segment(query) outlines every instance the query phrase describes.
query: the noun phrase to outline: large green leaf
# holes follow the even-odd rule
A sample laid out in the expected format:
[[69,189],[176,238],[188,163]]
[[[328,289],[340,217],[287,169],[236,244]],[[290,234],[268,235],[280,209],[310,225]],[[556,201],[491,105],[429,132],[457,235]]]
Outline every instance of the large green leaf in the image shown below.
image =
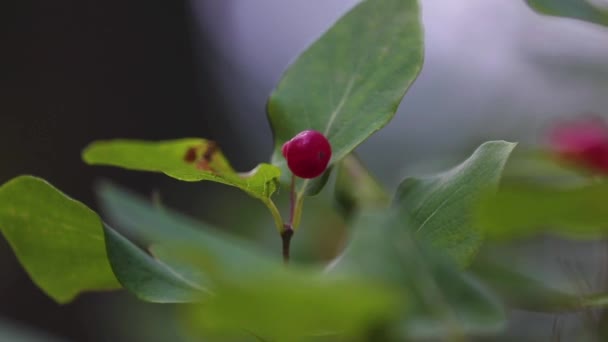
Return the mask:
[[248,242],[229,235],[207,225],[171,211],[165,208],[155,208],[152,204],[129,192],[105,182],[98,190],[102,208],[104,213],[110,221],[136,238],[152,246],[152,252],[155,256],[171,265],[176,261],[168,257],[167,249],[171,250],[171,245],[177,244],[185,247],[199,249],[216,259],[221,261],[224,272],[232,272],[242,274],[246,273],[253,269],[261,269],[271,267],[282,267],[277,247],[277,260],[265,253],[257,250],[255,246]]
[[572,238],[594,238],[600,236],[605,236],[608,232],[608,212],[605,207],[605,201],[608,196],[608,182],[600,181],[581,186],[558,187],[535,183],[511,183],[503,185],[498,193],[485,196],[479,202],[475,212],[475,217],[477,225],[484,228],[488,237],[498,240],[527,237],[544,233],[553,233]]
[[0,189],[0,228],[21,263],[32,279],[42,290],[59,303],[65,303],[70,301],[81,292],[91,290],[107,290],[121,287],[111,269],[106,253],[102,223],[97,214],[81,203],[71,199],[43,180],[32,176],[20,176],[4,184]]
[[205,180],[217,182],[236,187],[261,200],[271,209],[277,227],[282,227],[282,220],[270,198],[277,189],[280,169],[272,165],[266,164],[261,164],[248,173],[237,173],[231,166],[218,147],[214,142],[197,138],[186,138],[184,139],[154,142],[131,140],[114,140],[93,142],[83,152],[84,161],[92,165],[106,165],[120,167],[132,170],[158,172],[162,173],[179,180],[192,182]]
[[535,10],[542,14],[565,17],[582,20],[598,24],[608,26],[608,9],[594,5],[588,0],[526,0],[527,4]]
[[286,270],[278,254],[273,258],[262,253],[249,243],[227,235],[187,218],[164,209],[156,208],[131,194],[107,184],[100,188],[99,194],[105,211],[116,224],[136,236],[153,244],[153,253],[161,262],[190,280],[203,278],[208,282],[212,295],[204,299],[204,304],[189,307],[185,316],[189,327],[198,335],[231,335],[249,332],[267,339],[293,341],[305,335],[319,333],[337,333],[347,336],[354,336],[368,328],[379,320],[388,319],[395,310],[396,299],[394,293],[382,286],[352,276],[344,277],[325,276],[317,269],[302,269],[295,265]]
[[406,91],[420,72],[423,59],[423,41],[419,7],[416,0],[366,0],[359,4],[339,20],[301,55],[289,68],[268,101],[268,115],[274,132],[275,148],[272,163],[285,166],[281,153],[281,145],[303,130],[312,129],[325,133],[331,143],[333,152],[331,164],[340,160],[372,134],[388,123],[393,116]]
[[397,325],[392,327],[392,331],[405,338],[422,338],[430,340],[463,340],[464,335],[495,332],[503,327],[505,317],[499,302],[482,286],[475,279],[464,273],[435,250],[416,240],[408,221],[396,213],[364,213],[357,219],[352,235],[345,251],[330,267],[330,272],[355,272],[400,288],[407,300],[401,304],[403,311],[402,319]]
[[469,264],[482,243],[483,232],[475,227],[471,217],[474,206],[482,195],[497,188],[505,163],[516,144],[502,141],[485,142],[463,163],[446,172],[428,178],[409,178],[403,181],[397,192],[394,205],[400,210],[402,216],[406,217],[412,223],[408,228],[413,230],[417,238],[423,239],[456,259],[459,264],[465,266]]
[[160,303],[190,302],[197,301],[210,292],[205,287],[206,283],[193,281],[168,265],[154,259],[128,240],[106,225],[105,231],[108,256],[113,270],[121,284],[128,290],[142,300]]

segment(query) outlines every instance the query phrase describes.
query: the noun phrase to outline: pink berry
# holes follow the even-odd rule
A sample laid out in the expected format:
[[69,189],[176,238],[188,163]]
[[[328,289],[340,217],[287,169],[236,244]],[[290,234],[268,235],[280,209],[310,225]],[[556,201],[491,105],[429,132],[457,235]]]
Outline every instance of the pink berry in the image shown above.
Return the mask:
[[306,130],[301,132],[282,146],[282,155],[286,158],[289,169],[298,177],[310,179],[321,175],[326,169],[332,155],[331,146],[327,138],[320,132],[313,130]]
[[608,128],[604,121],[596,117],[588,117],[560,123],[554,126],[548,135],[549,144],[554,153],[562,159],[596,171],[604,174],[608,173]]

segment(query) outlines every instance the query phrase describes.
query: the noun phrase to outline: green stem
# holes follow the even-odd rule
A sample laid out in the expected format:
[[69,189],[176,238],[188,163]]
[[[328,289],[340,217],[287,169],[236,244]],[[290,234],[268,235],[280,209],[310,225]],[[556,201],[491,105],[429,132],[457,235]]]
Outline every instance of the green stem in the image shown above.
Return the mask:
[[274,222],[278,232],[282,234],[283,228],[284,230],[283,220],[281,215],[278,209],[272,199],[268,199],[268,200],[264,202],[269,209],[273,217]]

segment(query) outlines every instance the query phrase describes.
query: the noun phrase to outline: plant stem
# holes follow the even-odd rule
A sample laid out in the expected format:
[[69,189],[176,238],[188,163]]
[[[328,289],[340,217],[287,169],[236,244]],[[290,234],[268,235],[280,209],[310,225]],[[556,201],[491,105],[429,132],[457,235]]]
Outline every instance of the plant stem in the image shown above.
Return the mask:
[[282,233],[284,225],[283,220],[279,211],[274,202],[270,199],[264,201],[264,202],[269,209],[272,215],[276,228],[279,233]]
[[295,176],[292,172],[291,178],[290,195],[290,210],[289,225],[293,230],[294,214],[295,208],[296,202],[295,204],[296,199],[295,184]]
[[290,255],[290,245],[291,239],[293,235],[293,229],[291,229],[287,223],[284,230],[281,234],[282,242],[282,251],[284,263],[287,264],[289,263]]
[[292,172],[291,178],[290,195],[290,210],[289,223],[284,224],[282,232],[281,231],[282,245],[283,259],[286,264],[289,262],[290,256],[290,243],[294,232],[293,228],[295,207],[296,206],[295,177]]

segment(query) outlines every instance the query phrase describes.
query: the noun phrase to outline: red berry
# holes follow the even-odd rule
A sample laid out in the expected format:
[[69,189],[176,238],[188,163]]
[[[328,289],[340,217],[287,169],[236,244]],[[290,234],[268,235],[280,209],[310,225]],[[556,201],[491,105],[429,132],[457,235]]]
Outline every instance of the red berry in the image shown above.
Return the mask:
[[552,128],[548,138],[550,146],[554,153],[561,158],[604,174],[608,174],[608,126],[601,119],[594,117],[588,117],[560,123]]
[[320,132],[312,130],[305,130],[298,134],[293,138],[285,143],[282,147],[282,155],[286,158],[289,169],[297,176],[303,178],[314,178],[322,174],[326,169],[331,157],[331,145],[325,136]]

